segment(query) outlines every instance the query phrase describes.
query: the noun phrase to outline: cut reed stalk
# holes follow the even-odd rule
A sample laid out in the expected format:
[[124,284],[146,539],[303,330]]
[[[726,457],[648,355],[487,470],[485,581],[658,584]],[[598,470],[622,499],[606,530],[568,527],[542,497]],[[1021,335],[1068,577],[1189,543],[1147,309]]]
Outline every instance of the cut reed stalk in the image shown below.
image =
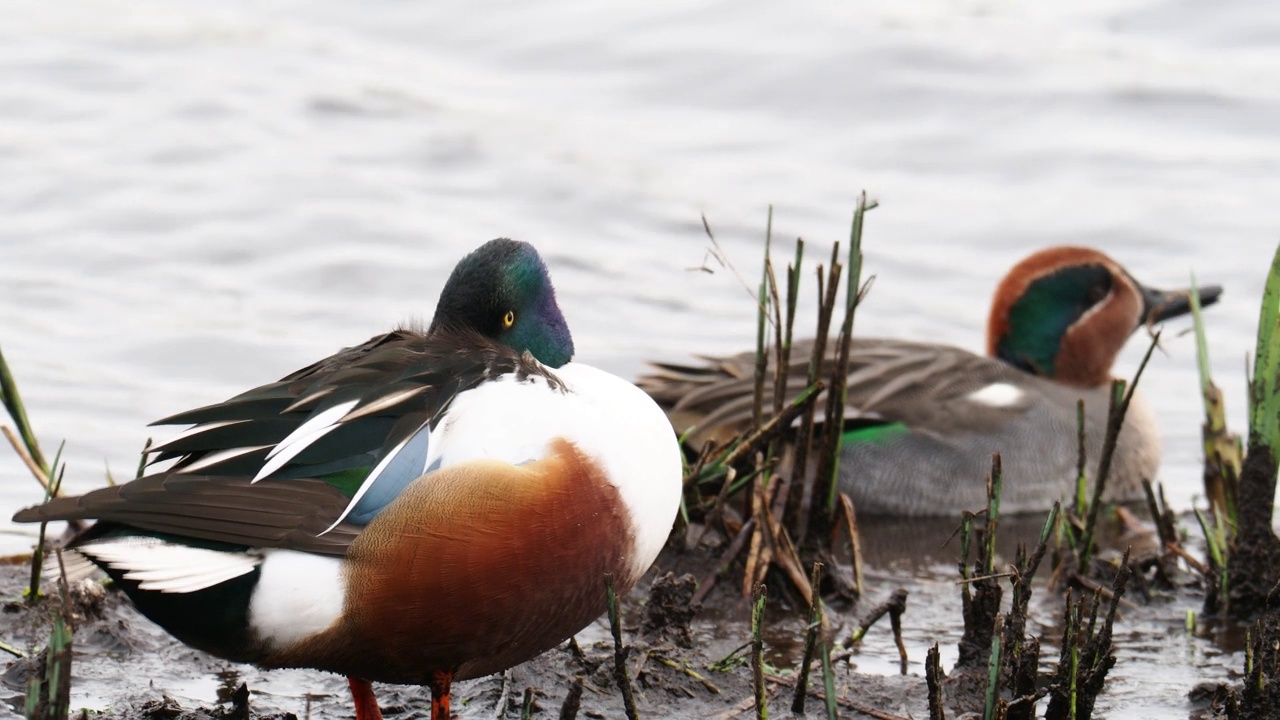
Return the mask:
[[1230,526],[1236,525],[1236,506],[1239,476],[1243,460],[1243,449],[1240,437],[1227,429],[1224,396],[1211,377],[1208,345],[1195,277],[1192,273],[1189,297],[1196,342],[1196,352],[1201,394],[1204,407],[1204,421],[1202,425],[1202,438],[1204,454],[1204,489],[1214,515],[1228,521]]
[[571,684],[562,705],[558,716],[559,720],[576,720],[580,707],[582,694],[584,687],[584,678],[580,676],[576,676]]
[[521,720],[531,720],[534,709],[534,691],[532,687],[526,687],[523,696],[521,710]]
[[929,714],[930,720],[946,720],[945,712],[943,704],[942,685],[943,675],[940,662],[940,654],[938,645],[936,641],[927,651],[926,662],[926,678],[928,697]]
[[755,704],[755,715],[758,720],[767,720],[768,714],[763,655],[763,618],[766,596],[766,586],[762,583],[758,583],[753,590],[752,601],[751,630],[752,635],[751,652],[751,659]]
[[822,613],[822,603],[819,590],[823,563],[814,561],[809,584],[813,590],[810,601],[808,625],[806,627],[804,649],[801,663],[799,667],[794,697],[791,708],[793,713],[804,714],[805,699],[807,695],[810,670],[822,631],[823,620]]
[[829,643],[823,642],[820,646],[820,652],[824,690],[824,699],[828,720],[838,720],[838,712],[834,673],[834,669],[831,656],[831,649]]
[[638,713],[631,683],[627,670],[625,661],[626,653],[622,642],[621,625],[619,617],[618,600],[614,585],[614,577],[610,574],[606,574],[605,581],[609,622],[614,644],[614,676],[623,697],[624,709],[628,720],[638,720]]

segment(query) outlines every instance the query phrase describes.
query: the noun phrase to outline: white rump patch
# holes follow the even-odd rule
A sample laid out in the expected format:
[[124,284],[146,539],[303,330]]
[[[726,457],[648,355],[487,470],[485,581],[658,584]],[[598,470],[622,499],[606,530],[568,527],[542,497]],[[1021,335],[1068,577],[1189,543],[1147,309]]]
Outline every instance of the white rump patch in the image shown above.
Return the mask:
[[289,550],[266,550],[262,563],[260,577],[250,602],[249,618],[252,629],[273,648],[285,647],[327,629],[341,617],[343,612],[346,583],[339,559]]
[[1026,394],[1024,391],[1008,383],[998,382],[986,386],[968,394],[966,397],[973,402],[997,408],[1013,407],[1020,403]]
[[239,552],[230,552],[190,547],[147,537],[131,537],[100,540],[77,547],[75,551],[123,572],[125,578],[138,581],[140,589],[171,593],[187,593],[205,589],[253,571],[260,561],[257,556]]

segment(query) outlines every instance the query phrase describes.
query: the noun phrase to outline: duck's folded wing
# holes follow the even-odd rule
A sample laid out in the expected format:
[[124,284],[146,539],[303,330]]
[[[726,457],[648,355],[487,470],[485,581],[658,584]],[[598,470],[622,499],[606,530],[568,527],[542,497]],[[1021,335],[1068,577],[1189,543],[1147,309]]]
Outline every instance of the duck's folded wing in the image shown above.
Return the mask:
[[150,448],[152,463],[176,459],[175,471],[194,474],[287,478],[319,476],[375,467],[385,451],[430,422],[469,381],[482,379],[482,372],[458,372],[471,363],[483,370],[482,358],[450,353],[448,347],[410,330],[397,330],[336,354],[273,383],[254,388],[225,401],[173,415],[153,423],[159,425],[188,424],[192,427]]
[[104,488],[76,497],[56,498],[43,505],[27,508],[13,515],[16,522],[91,519],[184,538],[256,548],[278,548],[341,557],[362,527],[342,522],[326,532],[350,502],[344,493],[322,480],[306,479],[252,483],[251,478],[166,473],[148,476],[123,485]]
[[341,488],[351,500],[347,510],[331,519],[367,523],[398,491],[426,470],[433,427],[457,395],[503,373],[546,373],[531,355],[519,355],[476,334],[439,332],[429,337],[413,330],[400,329],[345,350],[277,381],[218,403],[165,418],[155,424],[192,424],[190,428],[151,448],[154,462],[176,460],[170,471],[182,475],[246,476],[252,481],[320,478]]
[[[1019,372],[996,361],[956,348],[926,343],[881,339],[855,339],[851,351],[843,418],[848,426],[902,423],[921,433],[941,432],[954,423],[956,413],[963,413],[971,423],[1000,425],[1030,407],[1029,399],[1012,384]],[[692,429],[691,439],[696,447],[709,439],[724,441],[750,428],[753,413],[754,355],[746,353],[724,358],[705,358],[702,365],[662,364],[636,383],[664,407],[680,435]],[[785,400],[790,401],[806,388],[812,343],[807,341],[794,344],[786,372]],[[765,408],[772,408],[774,370],[771,363],[766,371]],[[819,377],[826,379],[835,360],[833,348],[828,348]]]

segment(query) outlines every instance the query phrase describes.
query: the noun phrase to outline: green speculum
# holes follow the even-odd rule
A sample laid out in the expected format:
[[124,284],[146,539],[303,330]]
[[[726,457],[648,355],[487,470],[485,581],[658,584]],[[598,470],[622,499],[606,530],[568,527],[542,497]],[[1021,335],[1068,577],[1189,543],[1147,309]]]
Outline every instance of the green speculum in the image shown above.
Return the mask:
[[318,478],[339,490],[349,498],[354,496],[371,471],[371,467],[358,467],[321,476]]
[[862,444],[872,444],[881,445],[889,443],[909,431],[908,427],[902,422],[888,423],[862,426],[844,431],[841,436],[841,445]]

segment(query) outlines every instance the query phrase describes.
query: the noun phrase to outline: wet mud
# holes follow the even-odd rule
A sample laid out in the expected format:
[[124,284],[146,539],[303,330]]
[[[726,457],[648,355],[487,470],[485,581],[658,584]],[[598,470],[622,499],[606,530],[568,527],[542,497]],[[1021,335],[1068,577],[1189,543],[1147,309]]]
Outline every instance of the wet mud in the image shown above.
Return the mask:
[[[312,670],[266,671],[213,658],[181,645],[135,612],[122,595],[93,581],[71,589],[71,617],[74,627],[72,709],[112,718],[348,718],[354,716],[344,678]],[[857,606],[830,606],[828,638],[834,647],[836,696],[840,717],[929,717],[925,654],[937,642],[944,672],[955,674],[963,628],[953,523],[867,521],[862,523],[867,557],[866,594]],[[715,553],[682,550],[672,543],[640,586],[622,600],[623,637],[640,718],[754,718],[749,599],[741,596],[740,568],[731,568],[697,607],[690,605],[696,580],[713,572]],[[1094,717],[1227,717],[1227,703],[1245,665],[1243,628],[1201,622],[1190,632],[1186,617],[1204,601],[1198,588],[1189,584],[1171,591],[1137,594],[1120,606],[1113,639],[1116,659]],[[528,700],[532,717],[623,718],[623,699],[615,681],[613,642],[604,617],[566,644],[502,675],[455,684],[454,711],[458,718],[519,718]],[[29,607],[21,598],[30,571],[20,562],[0,566],[0,640],[29,655],[8,659],[0,679],[0,716],[20,717],[28,683],[50,632],[50,600]],[[797,669],[803,650],[807,610],[777,588],[769,592],[764,624],[765,678],[771,717],[790,717]],[[1040,638],[1041,673],[1057,664],[1062,634],[1063,596],[1036,583],[1026,633]],[[901,622],[908,661],[905,677],[886,616],[856,644],[844,642],[870,610],[901,590],[909,597]],[[426,718],[430,699],[424,688],[377,684],[376,691],[387,718]],[[1017,541],[1032,542],[1043,518],[1008,518],[1002,523],[999,556],[1011,563]],[[809,680],[808,716],[825,717],[821,673],[815,671]],[[947,700],[947,717],[958,716]]]

